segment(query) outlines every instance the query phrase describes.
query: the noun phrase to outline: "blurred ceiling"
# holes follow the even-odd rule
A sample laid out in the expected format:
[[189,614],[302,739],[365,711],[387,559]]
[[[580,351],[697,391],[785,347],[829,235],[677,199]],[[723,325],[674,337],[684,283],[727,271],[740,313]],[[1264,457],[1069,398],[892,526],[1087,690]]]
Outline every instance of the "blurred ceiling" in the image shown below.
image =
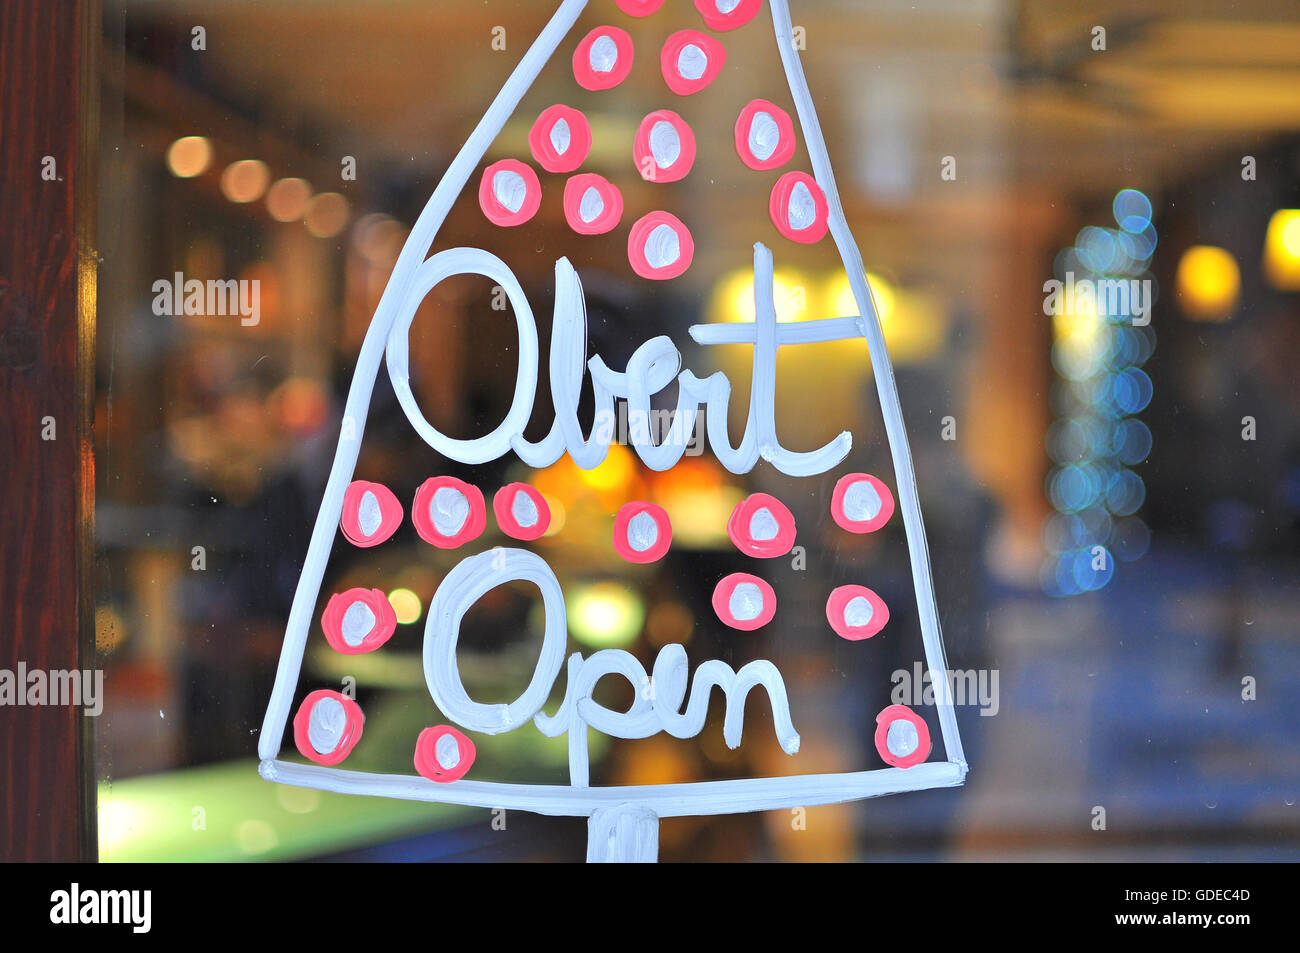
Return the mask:
[[[997,237],[1028,227],[1051,232],[1071,203],[1107,197],[1120,187],[1159,188],[1218,154],[1238,153],[1300,127],[1300,7],[1294,0],[1242,0],[1238,2],[1026,0],[791,0],[793,20],[806,31],[805,64],[851,221],[870,221],[863,254],[884,266],[977,289],[998,250]],[[339,4],[314,0],[128,0],[123,7],[132,33],[155,28],[185,38],[194,23],[208,30],[204,78],[219,77],[229,98],[258,106],[260,125],[277,128],[304,153],[355,154],[362,163],[399,167],[432,184],[556,4],[537,0],[371,0]],[[726,92],[763,96],[777,66],[770,30],[753,25],[724,37],[731,63],[770,64],[740,72]],[[592,0],[574,36],[604,22],[617,22],[652,51],[671,29],[700,25],[689,0],[667,21],[629,19],[608,0]],[[561,69],[542,74],[539,93],[575,99],[572,78]],[[164,77],[143,67],[133,82],[138,100],[157,99]],[[738,194],[703,191],[692,200],[714,204],[718,221]],[[949,154],[958,158],[958,188],[939,178],[940,161]],[[492,29],[506,27],[507,50],[491,50]],[[768,182],[754,179],[743,184],[764,204]],[[1106,30],[1106,50],[1092,49],[1096,26]],[[708,110],[713,87],[696,98]]]

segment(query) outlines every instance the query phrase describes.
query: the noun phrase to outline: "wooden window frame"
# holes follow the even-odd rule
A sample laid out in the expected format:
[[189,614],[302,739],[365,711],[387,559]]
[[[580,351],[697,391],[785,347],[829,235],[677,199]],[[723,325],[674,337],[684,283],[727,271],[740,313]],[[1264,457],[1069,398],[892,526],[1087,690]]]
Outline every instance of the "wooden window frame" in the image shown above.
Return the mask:
[[[97,265],[96,223],[101,12],[99,0],[7,0],[0,37],[0,185],[5,225],[0,234],[0,515],[0,669],[94,670],[94,467],[92,431]],[[0,706],[0,861],[91,861],[97,858],[93,719],[76,705],[18,706]]]

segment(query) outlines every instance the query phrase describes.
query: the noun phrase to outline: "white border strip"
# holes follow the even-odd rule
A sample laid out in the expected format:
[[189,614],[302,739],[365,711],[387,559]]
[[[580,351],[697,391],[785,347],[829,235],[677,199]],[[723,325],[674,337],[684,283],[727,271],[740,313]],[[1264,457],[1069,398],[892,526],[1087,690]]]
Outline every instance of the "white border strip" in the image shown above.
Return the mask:
[[413,775],[377,774],[272,760],[262,762],[258,771],[265,780],[334,792],[490,808],[500,807],[554,816],[590,816],[594,811],[631,803],[651,809],[659,817],[711,815],[820,805],[963,784],[965,767],[946,762],[926,762],[907,769],[885,768],[861,772],[650,785],[574,788],[558,785],[538,785],[464,780],[441,784]]

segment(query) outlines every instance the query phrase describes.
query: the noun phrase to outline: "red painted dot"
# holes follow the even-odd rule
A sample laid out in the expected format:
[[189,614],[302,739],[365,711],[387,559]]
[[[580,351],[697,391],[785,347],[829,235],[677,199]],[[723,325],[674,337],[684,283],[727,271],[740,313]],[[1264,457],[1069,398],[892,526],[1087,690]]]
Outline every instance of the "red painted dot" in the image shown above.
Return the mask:
[[796,143],[792,119],[786,111],[766,100],[754,99],[742,110],[735,126],[735,145],[740,158],[749,168],[759,171],[766,171],[778,168],[786,163],[794,154]]
[[931,750],[931,740],[928,726],[912,709],[902,705],[890,705],[879,713],[874,738],[876,749],[886,763],[899,768],[909,768],[926,760]]
[[752,631],[768,623],[773,618],[776,608],[776,595],[770,584],[758,577],[747,573],[733,573],[723,578],[716,586],[712,598],[712,605],[720,620],[730,627],[745,631]]
[[780,177],[772,190],[769,208],[771,219],[783,236],[793,241],[805,244],[815,243],[824,237],[828,229],[828,206],[824,194],[813,178],[806,173],[794,171]]
[[621,219],[624,207],[622,195],[619,189],[603,177],[591,172],[570,177],[565,186],[563,203],[566,219],[571,228],[579,234],[588,235],[603,234],[615,228]]
[[496,225],[508,227],[520,225],[531,219],[539,209],[541,198],[541,187],[537,175],[531,167],[522,162],[512,159],[503,159],[485,168],[480,184],[479,193],[480,207],[488,219]]
[[889,620],[889,611],[882,599],[872,589],[857,585],[844,585],[833,590],[826,603],[826,614],[828,622],[837,635],[849,641],[858,641],[870,638],[880,632]]
[[661,50],[661,71],[666,83],[673,92],[679,95],[691,95],[705,88],[717,77],[726,62],[726,50],[722,43],[704,33],[694,30],[682,30],[669,36]]
[[626,31],[612,26],[600,26],[588,33],[578,45],[573,57],[573,68],[576,81],[584,88],[593,91],[605,90],[615,87],[628,76],[633,62],[634,50],[631,38]]
[[694,247],[692,236],[684,224],[669,212],[657,211],[645,215],[632,226],[628,241],[629,261],[635,273],[644,278],[655,280],[671,279],[684,273],[692,263]]
[[583,113],[576,109],[557,103],[543,111],[530,131],[529,138],[530,149],[533,157],[544,170],[554,173],[569,173],[580,167],[590,152],[592,137],[589,122]]
[[695,6],[709,28],[720,32],[732,30],[744,25],[754,18],[761,9],[762,0],[706,0],[695,0]]
[[387,642],[394,632],[397,622],[395,611],[384,593],[378,589],[353,588],[332,596],[322,614],[321,624],[327,643],[338,652],[349,655],[363,654],[375,650]]
[[[361,737],[364,726],[364,715],[355,701],[336,691],[321,689],[307,695],[294,718],[293,729],[295,745],[303,756],[316,763],[327,766],[338,764],[348,756]],[[322,705],[321,712],[316,712],[317,707]]]
[[498,524],[505,534],[519,540],[534,540],[542,536],[550,526],[551,516],[549,507],[541,493],[526,483],[511,483],[498,490],[494,497],[493,508]]
[[887,486],[876,477],[863,473],[852,473],[839,478],[832,494],[831,515],[837,525],[850,532],[861,534],[873,532],[884,526],[891,517],[895,509],[894,497]]
[[361,548],[373,547],[387,540],[397,529],[403,518],[403,508],[392,491],[382,484],[364,481],[353,481],[345,492],[340,523],[341,531],[350,542]]
[[790,552],[796,536],[796,528],[793,516],[789,509],[773,496],[762,493],[754,493],[736,505],[728,523],[728,534],[732,541],[742,553],[759,558],[775,558]]
[[420,537],[430,544],[443,549],[455,548],[478,537],[486,527],[486,509],[482,492],[477,487],[450,476],[438,476],[426,480],[417,491],[412,508],[412,520]]
[[[476,748],[472,741],[460,731],[448,724],[424,729],[418,737],[414,757],[415,768],[421,776],[438,783],[448,783],[461,779],[468,771],[476,758]],[[450,739],[452,746],[445,739]]]
[[633,155],[636,167],[642,178],[649,182],[666,183],[677,181],[685,177],[692,167],[696,154],[696,143],[692,128],[675,112],[665,109],[649,113],[640,124],[633,143]]
[[672,529],[669,517],[662,507],[647,502],[635,501],[622,505],[616,516],[613,533],[613,545],[617,553],[628,562],[643,564],[657,561],[668,552],[672,539]]

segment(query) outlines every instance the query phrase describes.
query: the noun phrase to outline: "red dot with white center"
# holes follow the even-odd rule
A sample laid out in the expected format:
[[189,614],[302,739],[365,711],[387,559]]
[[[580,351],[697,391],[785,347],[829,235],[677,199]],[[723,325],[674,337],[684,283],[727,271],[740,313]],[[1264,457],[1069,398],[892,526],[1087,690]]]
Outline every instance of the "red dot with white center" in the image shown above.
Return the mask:
[[865,473],[852,473],[839,478],[832,494],[831,515],[836,524],[847,531],[859,534],[874,532],[886,524],[895,510],[894,498],[888,487],[876,477]]
[[541,187],[536,173],[531,167],[522,162],[512,159],[504,159],[490,165],[484,170],[479,189],[479,202],[484,215],[494,224],[506,227],[518,226],[530,220],[540,207]]
[[573,69],[576,81],[585,89],[595,91],[610,89],[622,82],[629,73],[633,62],[634,48],[631,38],[625,30],[611,26],[600,26],[588,33],[580,42],[573,56]]
[[740,113],[734,131],[736,149],[741,159],[748,167],[757,171],[767,171],[778,168],[790,160],[795,151],[796,143],[792,119],[786,111],[767,100],[754,99]]
[[723,578],[716,586],[712,598],[712,606],[719,619],[732,628],[744,631],[752,631],[768,623],[773,618],[776,608],[776,597],[773,588],[764,580],[748,573],[734,573]]
[[524,541],[534,540],[542,536],[550,526],[551,516],[549,507],[541,493],[526,483],[511,483],[498,490],[493,499],[493,508],[499,526],[506,535]]
[[669,517],[663,507],[647,502],[635,501],[623,505],[617,513],[613,531],[613,545],[617,553],[628,562],[642,564],[653,562],[663,557],[669,550],[672,539],[672,529]]
[[858,641],[870,638],[881,631],[889,619],[889,610],[881,598],[871,589],[858,585],[844,585],[832,590],[826,605],[826,615],[828,622],[837,635],[849,641]]
[[426,480],[417,491],[412,508],[412,519],[420,538],[441,549],[455,548],[478,537],[486,527],[486,509],[482,492],[477,487],[450,476],[438,476]]
[[396,496],[385,485],[364,481],[353,481],[345,492],[340,523],[341,531],[352,544],[361,548],[368,548],[378,545],[391,537],[401,523],[404,511]]
[[294,718],[293,729],[295,745],[303,756],[316,763],[327,766],[337,765],[346,758],[360,738],[364,727],[364,715],[355,701],[336,691],[321,689],[307,695]]
[[667,183],[681,180],[691,171],[696,155],[696,141],[691,127],[674,111],[665,109],[651,112],[640,123],[633,143],[633,155],[637,170],[645,181],[657,183]]
[[796,528],[793,516],[789,509],[773,496],[762,493],[754,493],[736,505],[729,520],[727,530],[732,541],[742,553],[759,558],[775,558],[790,552],[796,536]]
[[695,0],[695,6],[709,28],[720,32],[732,30],[744,25],[754,18],[761,9],[762,0]]
[[460,731],[448,724],[424,729],[417,739],[414,757],[415,768],[421,776],[438,783],[448,783],[461,779],[468,771],[476,758],[476,748],[472,741]]
[[623,213],[623,198],[619,189],[602,176],[592,173],[585,173],[570,177],[565,184],[563,203],[566,220],[571,228],[578,234],[589,235],[604,234],[618,225]]
[[635,223],[629,233],[628,244],[629,261],[635,273],[644,278],[655,280],[664,280],[678,277],[688,269],[693,258],[694,246],[691,233],[679,219],[667,212],[657,211],[645,215]]
[[828,204],[823,192],[812,176],[803,172],[793,171],[781,176],[773,188],[769,205],[770,218],[783,236],[798,243],[810,244],[822,240],[828,229]]
[[584,114],[578,110],[561,104],[556,104],[543,111],[530,131],[529,140],[530,150],[534,159],[544,170],[554,173],[567,173],[578,169],[589,155],[592,139],[590,125]]
[[681,30],[669,36],[661,50],[661,71],[667,85],[674,93],[684,96],[693,94],[705,88],[717,77],[726,62],[726,50],[722,43],[704,33],[694,30]]
[[877,751],[886,763],[899,768],[910,768],[925,761],[931,750],[931,740],[928,726],[912,709],[902,705],[891,705],[880,712],[876,719],[877,725],[874,740]]
[[372,651],[383,645],[394,633],[397,622],[395,611],[384,593],[378,589],[353,588],[332,596],[322,614],[321,624],[327,643],[341,654],[356,655]]

